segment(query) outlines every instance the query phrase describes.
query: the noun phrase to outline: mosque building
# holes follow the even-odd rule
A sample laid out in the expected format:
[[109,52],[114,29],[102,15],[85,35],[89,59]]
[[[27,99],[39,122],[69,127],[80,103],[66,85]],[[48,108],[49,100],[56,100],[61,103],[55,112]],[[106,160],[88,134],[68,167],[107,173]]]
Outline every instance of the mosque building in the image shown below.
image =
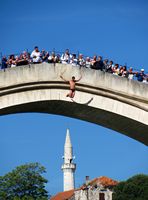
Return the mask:
[[64,162],[61,168],[62,168],[63,174],[63,192],[61,192],[50,198],[52,199],[49,200],[112,200],[113,187],[117,185],[118,183],[117,181],[113,180],[110,178],[103,176],[96,178],[92,180],[89,179],[89,176],[86,176],[85,183],[80,187],[76,189],[75,186],[75,175],[76,165],[77,164],[73,163],[74,158],[73,153],[73,149],[70,137],[70,132],[68,128],[67,130],[64,148],[64,154],[63,158]]

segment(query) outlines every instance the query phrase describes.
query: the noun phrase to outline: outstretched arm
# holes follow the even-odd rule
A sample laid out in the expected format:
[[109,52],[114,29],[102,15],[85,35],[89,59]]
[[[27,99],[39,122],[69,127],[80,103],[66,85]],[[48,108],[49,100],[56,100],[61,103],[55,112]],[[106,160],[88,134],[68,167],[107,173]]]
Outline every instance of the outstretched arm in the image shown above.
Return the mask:
[[64,79],[62,75],[60,75],[60,78],[64,80],[66,82],[68,82],[68,80]]
[[79,79],[75,80],[75,82],[79,82],[82,78],[82,74]]

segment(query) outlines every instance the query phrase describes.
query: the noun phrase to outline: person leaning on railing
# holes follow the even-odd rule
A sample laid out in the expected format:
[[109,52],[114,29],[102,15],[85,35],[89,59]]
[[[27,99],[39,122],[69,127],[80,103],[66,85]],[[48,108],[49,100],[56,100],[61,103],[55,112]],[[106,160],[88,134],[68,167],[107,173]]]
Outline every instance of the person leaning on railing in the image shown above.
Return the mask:
[[143,69],[142,68],[140,72],[133,72],[133,68],[131,66],[127,71],[126,66],[124,66],[120,65],[120,69],[118,64],[113,65],[113,61],[108,61],[110,60],[106,59],[103,60],[101,56],[98,56],[98,59],[96,55],[95,54],[91,60],[90,56],[85,58],[81,53],[77,58],[76,54],[70,54],[69,49],[66,49],[62,56],[53,52],[52,52],[50,56],[47,51],[43,50],[40,52],[37,46],[36,46],[32,52],[31,55],[27,52],[25,51],[19,55],[15,56],[14,54],[10,55],[9,57],[3,56],[1,62],[1,69],[6,69],[6,68],[18,66],[25,65],[32,63],[40,63],[44,62],[53,63],[61,63],[66,64],[70,63],[74,66],[81,66],[97,70],[100,70],[105,72],[112,73],[119,76],[128,78],[129,79],[134,79],[134,77],[136,77],[138,81],[147,83],[148,81],[148,75],[145,74]]
[[41,54],[37,46],[35,46],[34,50],[32,51],[34,52],[32,52],[30,57],[32,58],[34,64],[35,63],[41,63],[42,61]]
[[6,69],[7,67],[7,60],[6,56],[3,56],[2,58],[1,69]]
[[146,74],[144,73],[144,69],[141,69],[141,72],[136,72],[136,76],[138,81],[140,82],[144,82],[142,81],[146,80]]
[[25,50],[22,54],[20,54],[19,58],[17,55],[16,60],[16,65],[19,66],[26,65],[30,63],[30,57],[29,52],[28,54]]

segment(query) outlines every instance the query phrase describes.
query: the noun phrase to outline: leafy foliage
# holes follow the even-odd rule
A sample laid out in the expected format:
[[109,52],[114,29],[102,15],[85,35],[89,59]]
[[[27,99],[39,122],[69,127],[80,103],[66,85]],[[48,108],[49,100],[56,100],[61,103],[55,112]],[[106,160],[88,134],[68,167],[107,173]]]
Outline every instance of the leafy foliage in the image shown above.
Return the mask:
[[143,174],[134,176],[133,177],[128,179],[127,181],[121,182],[116,186],[115,185],[113,196],[113,200],[147,200],[148,198],[148,175],[141,175]]
[[47,200],[48,198],[47,192],[45,189],[45,183],[47,183],[47,181],[41,174],[46,172],[45,168],[38,163],[31,163],[29,164],[24,165],[17,167],[11,172],[5,175],[0,177],[0,199],[3,200],[29,200],[35,200],[33,199],[40,200]]

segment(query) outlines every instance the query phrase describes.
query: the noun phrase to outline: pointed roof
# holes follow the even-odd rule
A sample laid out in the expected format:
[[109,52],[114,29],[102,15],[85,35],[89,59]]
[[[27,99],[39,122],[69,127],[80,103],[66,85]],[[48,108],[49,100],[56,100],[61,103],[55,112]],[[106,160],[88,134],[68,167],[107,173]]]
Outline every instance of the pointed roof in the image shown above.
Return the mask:
[[68,147],[72,147],[70,136],[70,132],[68,128],[67,130],[65,142],[65,146]]

